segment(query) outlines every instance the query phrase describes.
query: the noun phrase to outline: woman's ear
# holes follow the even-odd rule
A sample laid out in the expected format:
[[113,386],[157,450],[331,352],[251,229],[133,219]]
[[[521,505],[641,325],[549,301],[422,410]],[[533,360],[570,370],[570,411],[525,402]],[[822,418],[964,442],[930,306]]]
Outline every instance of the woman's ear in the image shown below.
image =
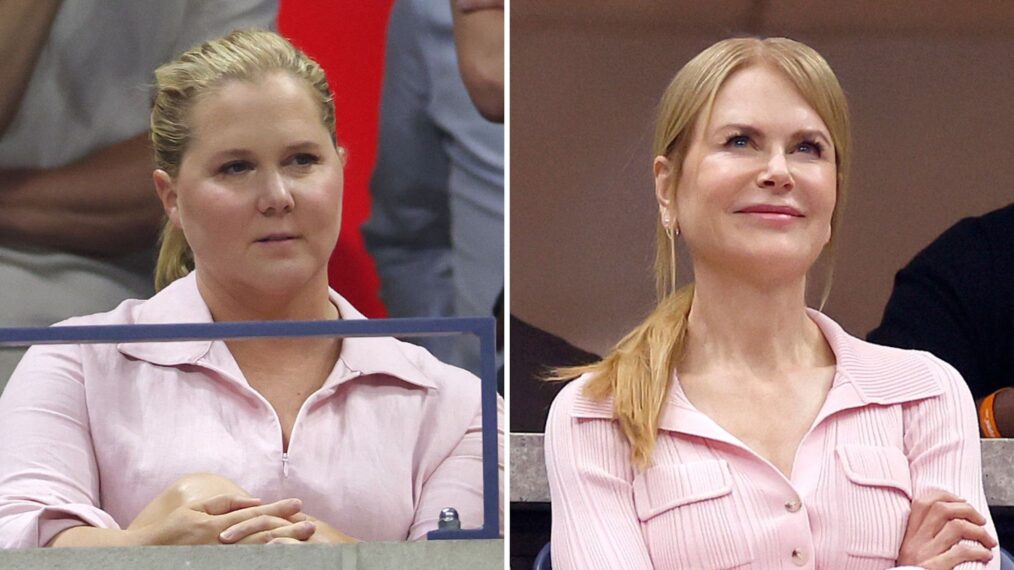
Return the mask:
[[174,226],[182,230],[180,220],[178,205],[178,198],[175,183],[169,174],[165,171],[161,169],[156,169],[153,173],[153,181],[159,198],[162,203],[165,214]]
[[654,158],[653,169],[655,184],[655,192],[660,211],[661,218],[665,227],[669,228],[675,222],[675,202],[671,194],[671,190],[673,186],[673,181],[672,177],[676,175],[673,166],[672,161],[666,157],[661,155]]

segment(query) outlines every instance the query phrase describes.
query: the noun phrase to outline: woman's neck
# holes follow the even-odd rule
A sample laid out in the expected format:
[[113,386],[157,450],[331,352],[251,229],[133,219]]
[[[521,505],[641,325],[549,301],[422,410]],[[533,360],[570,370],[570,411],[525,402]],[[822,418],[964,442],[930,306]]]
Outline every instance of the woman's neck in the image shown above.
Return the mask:
[[[224,341],[248,383],[275,405],[294,394],[299,397],[294,405],[298,406],[305,397],[320,387],[333,368],[341,352],[342,340],[335,337],[282,338],[264,338]],[[339,310],[331,303],[325,274],[294,290],[286,291],[282,289],[271,291],[241,286],[224,287],[213,276],[197,271],[198,288],[216,322],[262,320],[329,320],[339,318]]]
[[338,310],[330,300],[326,273],[292,290],[267,291],[244,285],[228,286],[215,279],[213,275],[197,272],[198,289],[214,320],[218,322],[264,320],[331,320],[339,317]]
[[804,278],[785,283],[746,283],[735,275],[698,269],[696,273],[694,298],[689,316],[685,349],[679,368],[681,372],[691,374],[709,374],[720,373],[741,374],[746,371],[763,376],[778,372],[833,365],[836,359],[819,329],[806,313]]

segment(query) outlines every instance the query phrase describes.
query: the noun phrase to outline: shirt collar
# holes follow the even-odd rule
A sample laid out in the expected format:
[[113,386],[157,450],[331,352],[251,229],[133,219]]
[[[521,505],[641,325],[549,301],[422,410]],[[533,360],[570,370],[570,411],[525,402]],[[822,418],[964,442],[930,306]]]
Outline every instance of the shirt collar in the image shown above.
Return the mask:
[[[413,350],[402,342],[390,337],[351,337],[343,339],[337,370],[343,367],[354,377],[375,374],[385,374],[424,388],[437,388],[436,384],[423,372],[422,365],[416,357],[421,349]],[[214,320],[198,289],[194,271],[186,276],[176,280],[148,300],[131,308],[130,323],[137,324],[210,323]],[[206,361],[214,355],[212,345],[223,341],[200,340],[196,341],[119,343],[116,348],[122,354],[158,365],[167,366],[213,364]],[[366,318],[343,297],[333,290],[329,290],[329,297],[338,309],[342,319],[355,320]],[[343,381],[332,374],[325,384],[336,384]]]
[[[939,370],[922,353],[875,345],[849,335],[834,320],[815,310],[808,309],[809,316],[820,328],[836,358],[836,374],[830,393],[817,421],[840,410],[873,404],[890,405],[906,403],[937,396],[943,393]],[[716,439],[729,439],[724,431],[709,418],[694,408],[686,398],[675,377],[674,384],[660,419],[659,429],[693,434]],[[597,401],[580,392],[576,397],[571,412],[572,417],[584,419],[614,419],[612,397]]]

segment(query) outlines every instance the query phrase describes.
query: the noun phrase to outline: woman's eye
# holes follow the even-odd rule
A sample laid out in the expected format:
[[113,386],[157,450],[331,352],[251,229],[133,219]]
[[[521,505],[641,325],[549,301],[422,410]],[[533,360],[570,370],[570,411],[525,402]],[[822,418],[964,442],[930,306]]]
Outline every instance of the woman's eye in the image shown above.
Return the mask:
[[218,171],[225,174],[240,174],[252,169],[250,163],[243,161],[235,161],[224,164]]
[[731,148],[745,148],[749,145],[750,141],[749,137],[746,135],[732,135],[725,141],[725,146]]
[[319,157],[315,155],[307,153],[301,153],[294,156],[292,160],[293,163],[300,166],[307,166],[315,164],[320,161]]
[[815,141],[803,141],[796,146],[796,151],[811,154],[817,157],[823,156],[823,148],[821,144]]

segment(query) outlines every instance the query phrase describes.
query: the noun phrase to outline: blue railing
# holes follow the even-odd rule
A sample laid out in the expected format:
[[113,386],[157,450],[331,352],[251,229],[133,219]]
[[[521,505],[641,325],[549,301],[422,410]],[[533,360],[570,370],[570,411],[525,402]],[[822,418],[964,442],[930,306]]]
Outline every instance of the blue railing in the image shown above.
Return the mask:
[[487,539],[499,537],[499,502],[497,428],[497,382],[495,358],[495,319],[487,318],[430,318],[311,321],[260,321],[181,324],[76,326],[58,326],[38,328],[0,328],[0,346],[28,346],[36,344],[82,344],[241,339],[245,338],[333,336],[338,337],[415,337],[472,334],[479,338],[480,346],[480,362],[483,468],[483,525],[480,529],[436,530],[428,534],[428,539]]

